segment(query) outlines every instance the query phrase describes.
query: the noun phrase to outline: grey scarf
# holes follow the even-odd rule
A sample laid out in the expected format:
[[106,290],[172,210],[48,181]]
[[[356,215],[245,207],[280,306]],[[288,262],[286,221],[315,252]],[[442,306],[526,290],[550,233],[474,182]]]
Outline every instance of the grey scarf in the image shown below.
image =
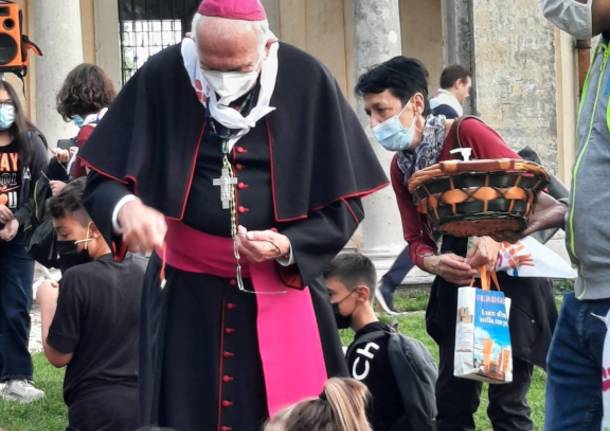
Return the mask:
[[436,163],[444,145],[445,137],[445,116],[439,116],[429,115],[426,120],[421,143],[413,150],[405,150],[398,153],[397,163],[404,176],[404,184],[407,185],[409,179],[415,171],[423,169]]

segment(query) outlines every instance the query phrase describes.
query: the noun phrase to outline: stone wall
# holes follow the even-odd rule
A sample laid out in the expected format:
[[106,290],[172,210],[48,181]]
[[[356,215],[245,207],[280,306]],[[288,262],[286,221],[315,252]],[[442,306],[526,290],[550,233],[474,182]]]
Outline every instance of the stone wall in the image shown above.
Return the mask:
[[537,0],[473,0],[474,53],[476,64],[476,78],[477,109],[484,120],[497,129],[512,148],[519,149],[528,145],[538,152],[546,166],[554,172],[558,169],[555,42],[554,30],[539,11]]

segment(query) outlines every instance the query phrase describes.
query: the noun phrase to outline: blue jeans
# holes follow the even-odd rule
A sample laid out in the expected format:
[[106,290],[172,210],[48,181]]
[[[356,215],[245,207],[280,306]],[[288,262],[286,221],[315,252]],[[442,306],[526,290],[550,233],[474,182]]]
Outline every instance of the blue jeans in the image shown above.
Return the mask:
[[547,371],[545,431],[571,431],[600,430],[603,409],[601,383],[602,355],[606,329],[606,324],[591,314],[605,316],[610,308],[610,299],[596,300],[578,300],[572,292],[564,295],[564,301],[553,337],[547,359]]
[[407,245],[397,257],[391,267],[386,274],[383,275],[382,280],[382,285],[389,287],[392,293],[400,285],[408,273],[414,266],[410,258],[409,249]]
[[28,350],[30,327],[30,317],[29,313],[32,303],[32,289],[34,262],[26,253],[23,236],[20,232],[11,242],[0,242],[0,381],[15,379],[32,379],[33,370],[31,357]]

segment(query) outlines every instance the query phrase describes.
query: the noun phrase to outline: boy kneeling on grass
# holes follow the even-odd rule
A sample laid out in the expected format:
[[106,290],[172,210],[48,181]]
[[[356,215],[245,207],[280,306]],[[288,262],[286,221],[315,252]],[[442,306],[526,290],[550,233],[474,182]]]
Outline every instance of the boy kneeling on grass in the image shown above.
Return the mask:
[[339,329],[351,327],[355,334],[354,340],[347,350],[346,357],[351,377],[364,383],[373,396],[368,415],[374,431],[426,431],[435,429],[436,409],[434,391],[437,374],[436,366],[430,354],[421,342],[397,333],[393,328],[379,321],[373,308],[372,299],[375,295],[376,277],[375,267],[369,258],[358,254],[342,254],[335,258],[326,270],[324,276]]
[[145,268],[145,258],[130,254],[121,262],[114,261],[109,247],[83,207],[81,201],[84,185],[84,178],[68,184],[59,194],[49,200],[48,205],[57,235],[57,244],[63,267],[68,267],[58,285],[52,282],[42,283],[37,292],[37,301],[41,309],[43,349],[48,361],[57,368],[67,366],[64,383],[64,400],[68,407],[69,430],[87,431],[92,430],[133,431],[137,426],[138,397],[137,391],[138,337],[140,298]]

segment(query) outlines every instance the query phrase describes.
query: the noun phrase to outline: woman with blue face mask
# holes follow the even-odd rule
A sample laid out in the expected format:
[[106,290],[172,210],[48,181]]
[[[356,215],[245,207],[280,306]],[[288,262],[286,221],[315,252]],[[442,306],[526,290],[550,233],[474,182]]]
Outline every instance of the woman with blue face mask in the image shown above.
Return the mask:
[[25,238],[29,228],[32,211],[32,197],[35,183],[47,165],[46,144],[42,135],[27,119],[14,89],[9,83],[0,80],[0,399],[28,403],[42,398],[44,393],[32,385],[32,362],[28,349],[30,325],[29,310],[31,306],[34,260],[26,254]]
[[[442,161],[455,158],[450,151],[457,146],[457,132],[462,147],[469,148],[474,159],[521,158],[509,148],[495,131],[476,118],[462,119],[459,131],[455,131],[455,121],[430,114],[428,99],[428,72],[418,60],[402,57],[396,57],[373,68],[359,78],[356,91],[363,99],[375,139],[386,149],[395,153],[390,169],[392,182],[401,216],[404,238],[408,242],[410,260],[421,269],[436,275],[431,291],[426,315],[427,331],[439,346],[439,374],[436,392],[438,415],[437,419],[438,431],[475,430],[473,414],[479,406],[481,383],[453,377],[453,365],[457,287],[468,285],[480,266],[494,267],[500,244],[488,237],[474,238],[472,247],[468,251],[468,239],[443,235],[440,251],[437,247],[436,237],[427,221],[417,210],[407,186],[408,181],[415,172]],[[498,273],[503,292],[513,300],[509,325],[513,346],[513,382],[506,385],[490,385],[488,414],[495,430],[534,430],[527,399],[534,364],[544,368],[546,355],[557,314],[553,301],[552,284],[548,279],[513,278]]]

